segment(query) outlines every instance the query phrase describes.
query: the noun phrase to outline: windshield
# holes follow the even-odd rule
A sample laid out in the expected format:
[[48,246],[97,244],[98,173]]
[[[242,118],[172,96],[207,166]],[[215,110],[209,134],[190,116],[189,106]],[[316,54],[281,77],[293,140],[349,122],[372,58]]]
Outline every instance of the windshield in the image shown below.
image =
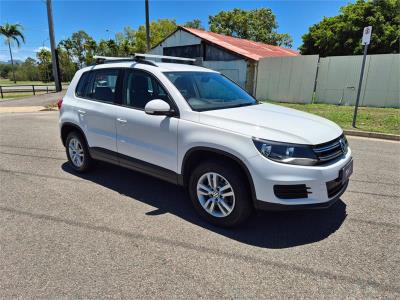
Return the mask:
[[163,72],[167,77],[177,88],[193,110],[200,111],[229,108],[258,104],[257,101],[251,96],[237,85],[225,77],[218,73],[208,72],[188,72]]

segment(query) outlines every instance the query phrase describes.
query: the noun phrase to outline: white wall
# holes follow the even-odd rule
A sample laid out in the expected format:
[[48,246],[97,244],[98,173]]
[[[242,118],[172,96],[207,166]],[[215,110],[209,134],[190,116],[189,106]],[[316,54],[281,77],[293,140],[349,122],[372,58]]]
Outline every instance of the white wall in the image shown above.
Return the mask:
[[287,102],[310,103],[312,100],[318,61],[318,55],[311,55],[307,56],[265,58],[260,60],[258,64],[256,90],[256,98],[260,100],[269,100]]
[[[223,61],[203,61],[202,64],[204,67],[212,69],[220,72],[229,78],[237,83],[244,88],[246,81],[247,64],[244,59],[243,60]],[[150,51],[149,53],[159,55],[163,55],[163,48],[166,47],[183,46],[201,44],[201,39],[187,32],[182,30],[178,30],[172,35],[159,45]]]
[[166,40],[156,47],[150,50],[149,54],[162,55],[163,55],[163,47],[185,46],[190,45],[194,45],[199,44],[201,43],[201,39],[187,32],[182,30],[178,30],[172,35],[166,39]]
[[243,88],[245,88],[247,67],[247,64],[245,60],[236,60],[232,61],[203,61],[203,66],[207,68],[215,70],[220,72],[238,84]]

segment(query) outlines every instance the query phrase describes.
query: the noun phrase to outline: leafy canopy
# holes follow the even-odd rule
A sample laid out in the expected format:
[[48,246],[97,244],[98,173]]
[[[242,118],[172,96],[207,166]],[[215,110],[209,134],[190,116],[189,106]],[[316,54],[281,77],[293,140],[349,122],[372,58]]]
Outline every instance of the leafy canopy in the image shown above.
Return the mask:
[[4,23],[6,24],[0,26],[0,34],[4,36],[7,44],[11,43],[13,41],[16,43],[19,48],[20,45],[20,40],[25,43],[25,38],[22,32],[23,29],[21,24],[16,24]]
[[[166,37],[176,30],[177,26],[175,19],[158,19],[160,20],[150,22],[150,41],[151,47],[155,46],[160,42]],[[135,35],[135,47],[137,52],[146,52],[146,30],[144,25],[141,25],[138,29]]]
[[222,34],[274,45],[292,47],[292,39],[290,35],[277,33],[278,24],[277,23],[276,18],[271,9],[265,8],[250,10],[244,10],[237,8],[230,11],[222,11],[213,16],[209,16],[209,26],[211,31]]
[[193,19],[195,20],[185,22],[182,26],[190,28],[199,29],[204,30],[204,28],[201,23],[201,20],[199,19]]
[[367,52],[371,54],[394,53],[399,53],[400,21],[400,0],[383,0],[369,1],[359,0],[355,3],[341,7],[339,16],[329,17],[324,17],[322,21],[310,27],[309,32],[302,36],[303,45],[299,48],[302,54],[318,54],[322,56],[351,55],[362,54],[363,50],[363,46],[361,43],[363,28],[370,25],[372,26],[371,44],[370,44]]

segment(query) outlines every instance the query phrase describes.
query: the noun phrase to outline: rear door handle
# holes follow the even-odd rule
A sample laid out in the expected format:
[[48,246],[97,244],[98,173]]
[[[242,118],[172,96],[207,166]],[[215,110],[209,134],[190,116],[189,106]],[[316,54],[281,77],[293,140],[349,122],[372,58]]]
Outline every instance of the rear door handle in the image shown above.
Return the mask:
[[86,113],[86,111],[79,109],[78,112],[80,114],[85,115]]
[[127,120],[126,119],[118,118],[117,117],[117,121],[120,123],[127,123]]

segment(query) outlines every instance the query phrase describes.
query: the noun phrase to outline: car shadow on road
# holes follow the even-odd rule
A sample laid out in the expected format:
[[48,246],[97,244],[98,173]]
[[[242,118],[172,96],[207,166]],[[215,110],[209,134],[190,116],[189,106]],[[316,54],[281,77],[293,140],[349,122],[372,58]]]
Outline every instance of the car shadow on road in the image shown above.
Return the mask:
[[82,174],[75,172],[67,162],[62,165],[63,170],[81,178],[106,187],[131,198],[135,201],[140,201],[157,208],[145,214],[155,217],[165,213],[171,213],[189,222],[242,243],[265,248],[285,248],[317,242],[326,238],[340,228],[346,217],[346,204],[339,199],[330,209],[320,210],[297,211],[285,212],[257,212],[245,223],[235,228],[226,229],[211,225],[200,218],[195,211],[184,189],[180,187],[146,175],[116,166],[98,162],[95,171]]

